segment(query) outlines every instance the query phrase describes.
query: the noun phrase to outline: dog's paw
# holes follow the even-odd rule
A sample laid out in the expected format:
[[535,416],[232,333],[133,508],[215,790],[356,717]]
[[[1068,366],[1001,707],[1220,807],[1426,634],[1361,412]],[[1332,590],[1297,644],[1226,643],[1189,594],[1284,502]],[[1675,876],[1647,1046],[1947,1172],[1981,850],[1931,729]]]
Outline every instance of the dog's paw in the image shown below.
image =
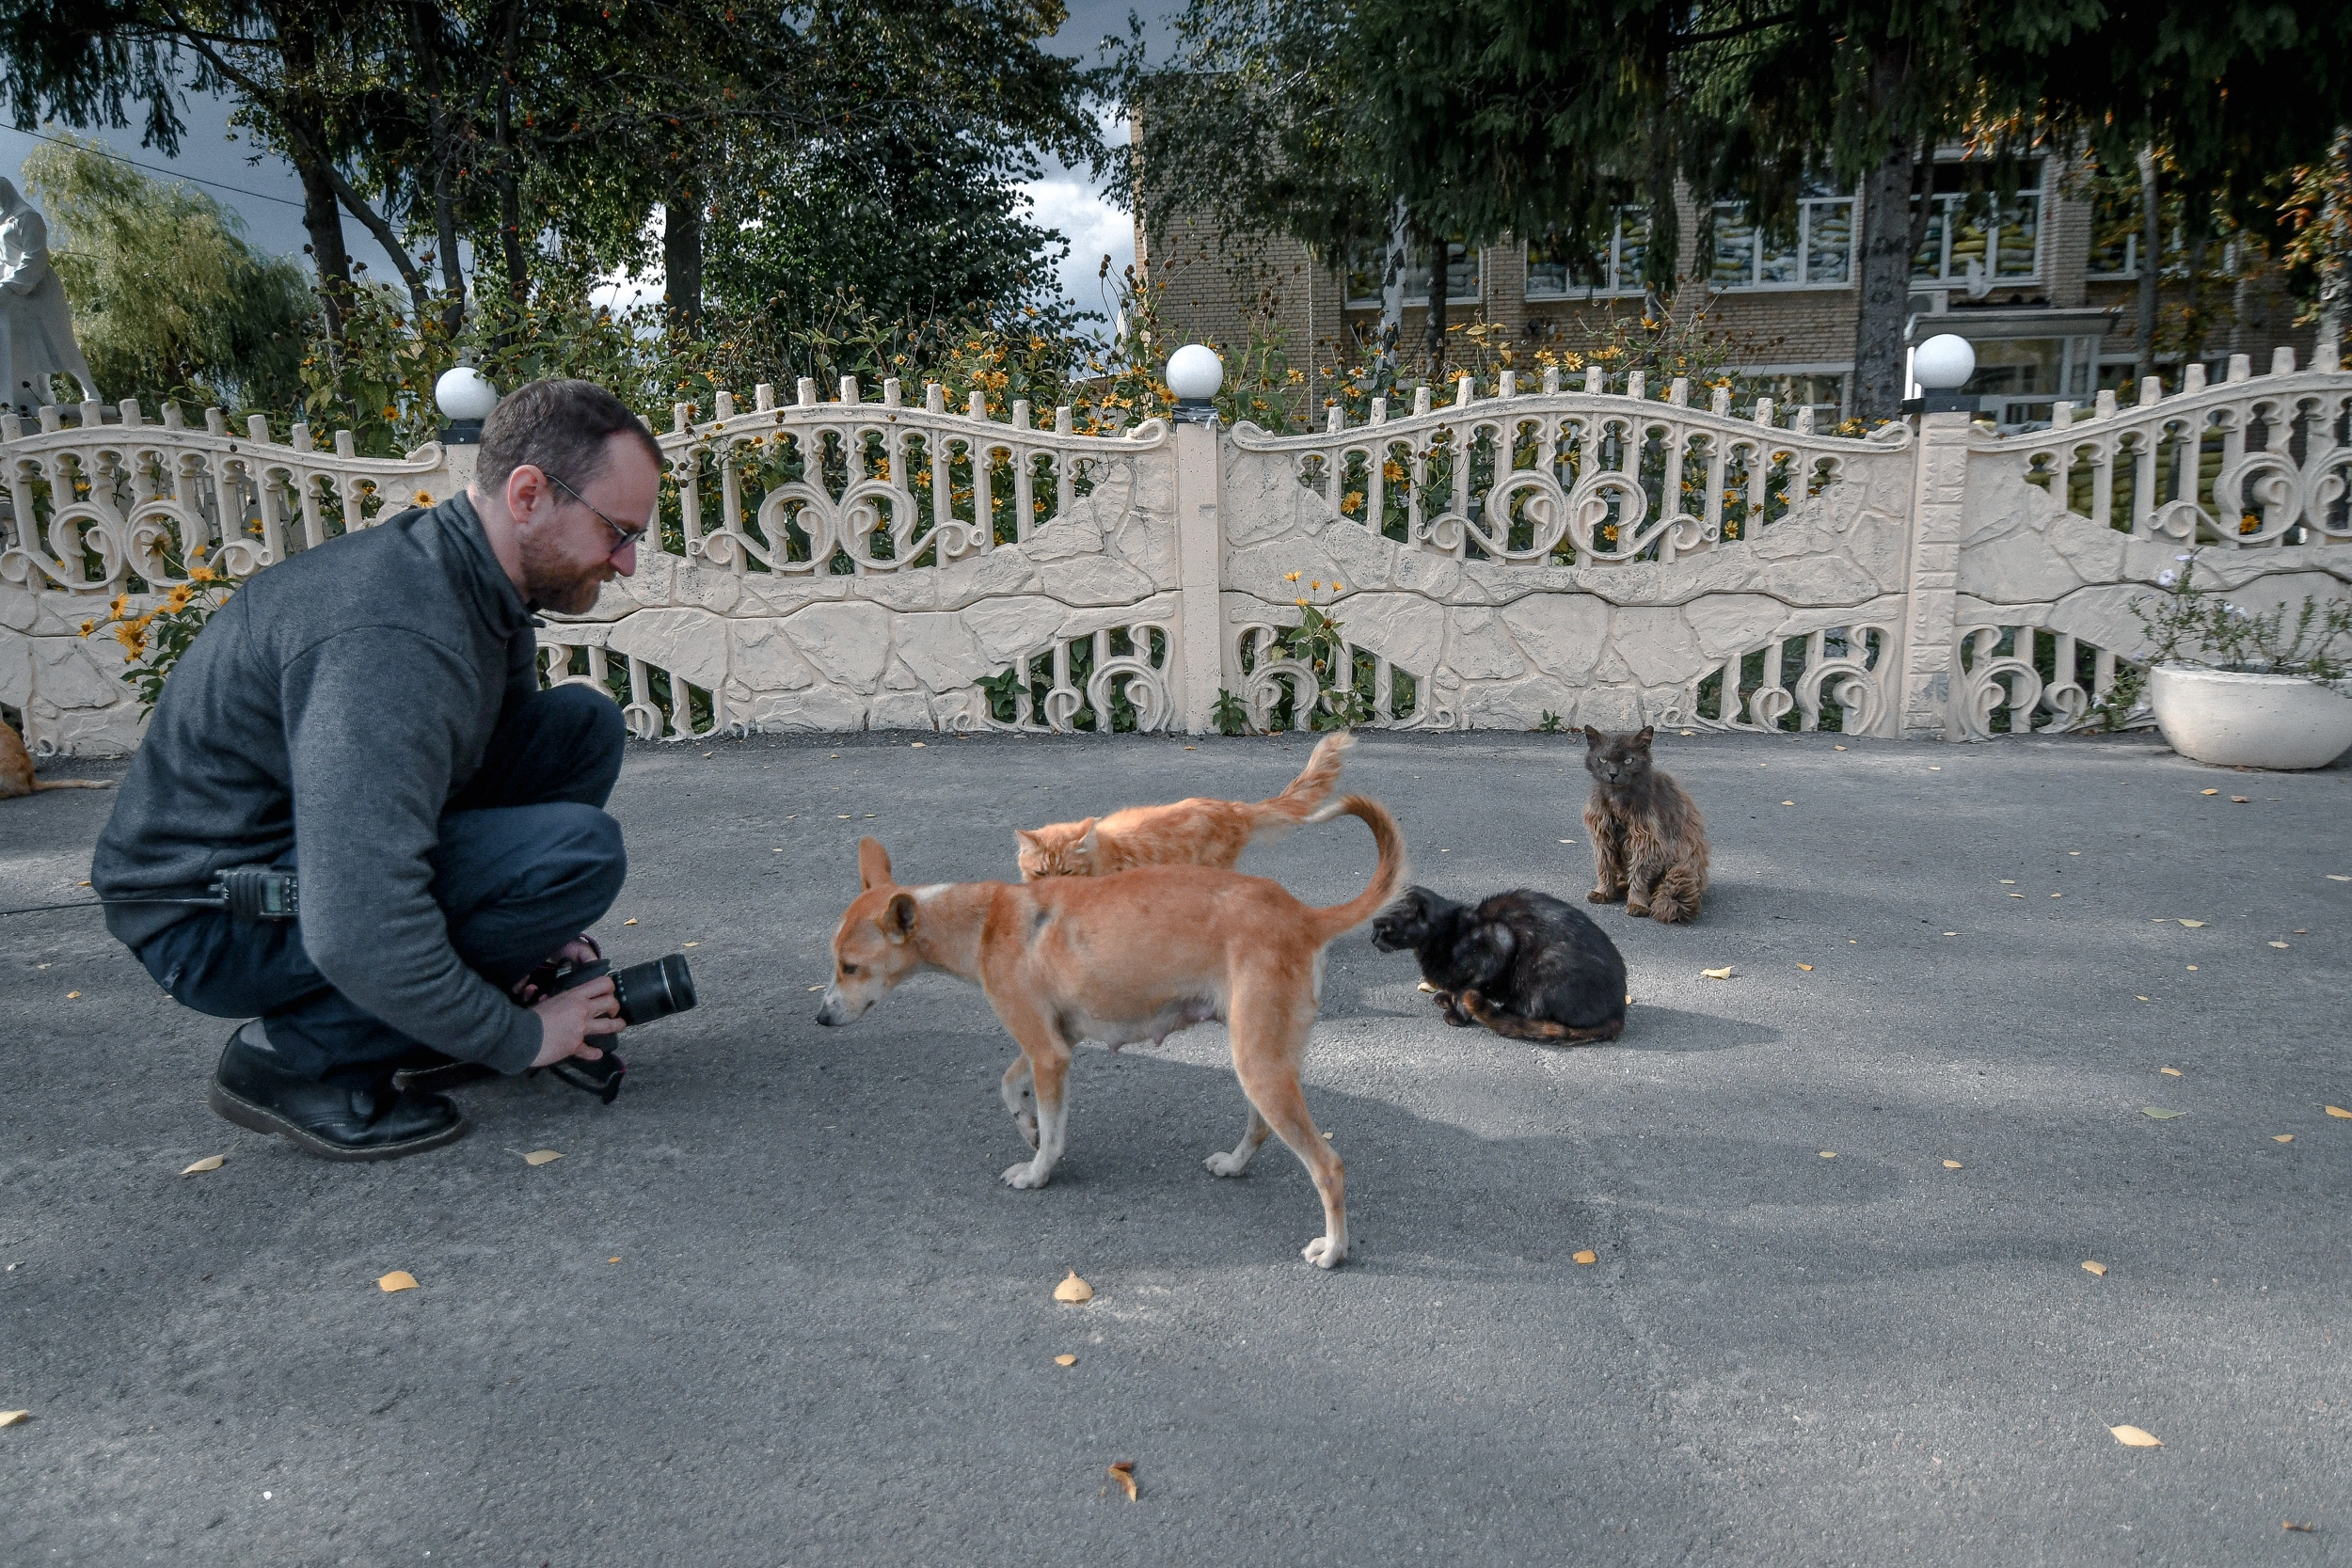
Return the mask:
[[1625,913],[1630,917],[1647,917],[1650,912],[1648,906],[1629,901],[1626,907]]
[[1314,1239],[1302,1249],[1302,1257],[1315,1266],[1326,1270],[1337,1267],[1346,1257],[1344,1246],[1335,1246],[1327,1235]]
[[1238,1157],[1231,1151],[1218,1151],[1205,1158],[1202,1163],[1205,1168],[1213,1175],[1222,1178],[1239,1177],[1245,1174],[1248,1162],[1246,1158]]
[[1588,901],[1602,904],[1614,902],[1624,896],[1623,891],[1597,888],[1586,895]]
[[1046,1184],[1046,1178],[1036,1175],[1033,1162],[1023,1162],[1009,1167],[1002,1173],[1002,1181],[1013,1189],[1025,1190],[1040,1188]]

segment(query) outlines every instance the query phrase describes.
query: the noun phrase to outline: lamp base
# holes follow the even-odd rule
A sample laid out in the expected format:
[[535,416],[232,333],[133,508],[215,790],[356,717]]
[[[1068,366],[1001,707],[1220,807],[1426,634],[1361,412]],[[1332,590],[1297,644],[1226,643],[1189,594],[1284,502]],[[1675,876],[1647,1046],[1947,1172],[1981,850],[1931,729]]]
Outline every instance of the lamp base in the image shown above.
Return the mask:
[[444,446],[456,445],[478,445],[482,438],[484,420],[453,420],[443,429],[438,439]]

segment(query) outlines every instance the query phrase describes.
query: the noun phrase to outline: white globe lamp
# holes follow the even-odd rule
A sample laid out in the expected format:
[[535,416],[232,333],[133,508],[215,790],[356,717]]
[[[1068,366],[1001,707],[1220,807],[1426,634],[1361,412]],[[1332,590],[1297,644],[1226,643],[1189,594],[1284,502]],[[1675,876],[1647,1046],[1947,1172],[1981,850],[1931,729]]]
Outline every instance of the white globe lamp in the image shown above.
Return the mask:
[[1976,367],[1976,356],[1969,342],[1959,335],[1947,333],[1932,337],[1917,346],[1914,353],[1913,378],[1925,392],[1956,391],[1970,379]]
[[435,403],[450,425],[441,437],[445,443],[479,443],[482,425],[500,401],[498,391],[471,365],[460,365],[444,372],[435,384]]
[[1188,344],[1177,350],[1166,363],[1166,382],[1182,404],[1203,409],[1223,385],[1223,367],[1218,356],[1205,345]]

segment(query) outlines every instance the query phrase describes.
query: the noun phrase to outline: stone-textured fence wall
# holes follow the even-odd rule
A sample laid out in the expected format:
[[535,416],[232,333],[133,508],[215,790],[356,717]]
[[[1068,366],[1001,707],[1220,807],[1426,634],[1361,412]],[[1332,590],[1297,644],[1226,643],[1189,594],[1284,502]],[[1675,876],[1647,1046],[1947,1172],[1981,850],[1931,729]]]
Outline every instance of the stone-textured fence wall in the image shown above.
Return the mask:
[[[723,395],[708,423],[675,410],[659,549],[587,613],[542,632],[548,678],[601,684],[646,738],[750,730],[1207,728],[1225,691],[1260,725],[1309,723],[1317,685],[1341,674],[1379,726],[1449,728],[1655,722],[1691,728],[1814,728],[1954,738],[2073,726],[2145,646],[2129,603],[2193,546],[2203,577],[2258,608],[2352,584],[2350,377],[2329,360],[2299,372],[2285,353],[2260,377],[2241,360],[2223,382],[2098,405],[2053,430],[1995,438],[1960,414],[1931,414],[1857,440],[1779,420],[1770,404],[1735,418],[1722,393],[1591,376],[1391,413],[1299,436],[1154,420],[1115,437],[1073,435],[1068,412],[1015,406],[1009,422],[846,382],[830,401],[807,381],[784,406],[763,387],[746,409]],[[89,405],[73,426],[49,409],[34,430],[0,419],[0,692],[41,753],[125,752],[140,723],[113,641],[79,633],[119,594],[143,603],[185,579],[193,546],[235,577],[463,487],[472,449],[429,446],[403,459],[368,459],[225,425]],[[1339,620],[1346,669],[1318,673],[1281,640],[1304,599]]]

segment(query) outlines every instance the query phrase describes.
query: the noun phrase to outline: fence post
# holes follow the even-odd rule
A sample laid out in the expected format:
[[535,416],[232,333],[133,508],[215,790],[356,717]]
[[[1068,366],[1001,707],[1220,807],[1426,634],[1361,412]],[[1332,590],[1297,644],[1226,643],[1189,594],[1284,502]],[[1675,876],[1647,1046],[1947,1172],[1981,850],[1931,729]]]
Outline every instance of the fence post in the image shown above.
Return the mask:
[[1915,480],[1909,543],[1899,732],[1906,738],[1962,739],[1950,705],[1956,669],[1956,596],[1961,540],[1964,524],[1971,420],[1966,412],[1930,412],[1920,415],[1915,448]]
[[1186,734],[1214,733],[1214,708],[1218,689],[1224,685],[1221,580],[1223,554],[1220,509],[1224,435],[1212,413],[1205,419],[1186,418],[1190,410],[1179,408],[1174,426],[1176,520],[1180,594],[1179,645],[1174,652],[1182,673],[1182,719]]

